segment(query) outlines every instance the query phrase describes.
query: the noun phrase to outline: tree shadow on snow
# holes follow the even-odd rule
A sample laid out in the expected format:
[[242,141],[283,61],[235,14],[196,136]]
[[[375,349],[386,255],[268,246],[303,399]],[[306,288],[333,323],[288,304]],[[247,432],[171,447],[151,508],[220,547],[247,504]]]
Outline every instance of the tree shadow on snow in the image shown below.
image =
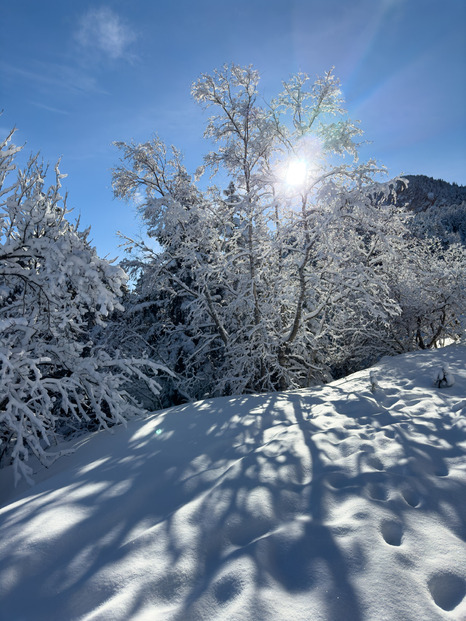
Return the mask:
[[[328,525],[329,496],[342,500],[363,495],[374,506],[387,501],[384,486],[388,476],[399,485],[398,522],[403,523],[403,513],[426,501],[458,530],[463,521],[451,499],[457,492],[454,481],[448,482],[446,459],[454,454],[458,431],[432,416],[428,421],[397,412],[385,394],[385,406],[369,393],[338,396],[325,387],[307,396],[305,392],[216,399],[178,407],[143,424],[129,425],[127,433],[118,433],[106,443],[107,453],[102,455],[102,444],[95,442],[95,456],[84,466],[76,467],[65,488],[56,487],[55,477],[35,487],[33,496],[0,516],[0,526],[9,537],[2,560],[8,572],[2,586],[5,618],[44,620],[78,619],[102,606],[100,619],[130,619],[149,609],[175,621],[214,618],[246,607],[248,617],[257,621],[284,618],[267,595],[273,588],[292,598],[308,592],[319,603],[321,616],[333,621],[361,621],[366,615],[351,578],[355,565],[364,566],[363,551],[354,549],[351,559],[342,549],[335,529]],[[331,450],[350,451],[353,431],[358,437],[357,471],[350,476],[331,460]],[[402,464],[386,464],[377,456],[372,434],[397,443],[405,458]],[[384,540],[396,544],[396,529],[385,527]],[[46,535],[48,519],[59,523],[54,538]],[[315,417],[326,408],[331,398],[334,410],[327,408],[325,425]],[[428,432],[443,442],[424,442]],[[436,488],[436,477],[443,477],[441,490]],[[464,525],[457,534],[465,539]]]

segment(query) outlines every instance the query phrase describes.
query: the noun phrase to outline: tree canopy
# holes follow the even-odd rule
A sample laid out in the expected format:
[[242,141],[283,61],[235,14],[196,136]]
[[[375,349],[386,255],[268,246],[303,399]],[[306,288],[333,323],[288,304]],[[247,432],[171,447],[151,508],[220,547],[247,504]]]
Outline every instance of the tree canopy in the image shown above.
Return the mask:
[[[439,280],[437,270],[450,272],[465,261],[458,248],[451,251],[454,256],[431,254],[443,263],[430,266],[423,275],[446,294],[435,300],[425,291],[413,308],[419,268],[431,251],[412,237],[406,212],[393,204],[398,180],[380,182],[384,169],[374,161],[360,162],[358,158],[362,129],[346,113],[339,83],[332,70],[313,82],[303,73],[283,83],[283,92],[267,103],[259,93],[259,73],[251,67],[230,66],[200,77],[191,88],[194,99],[210,114],[204,135],[212,146],[193,179],[184,167],[180,150],[167,147],[158,136],[142,144],[116,142],[122,160],[112,173],[115,196],[127,199],[145,196],[139,208],[149,236],[158,243],[153,246],[134,240],[126,240],[134,255],[124,264],[137,280],[129,320],[133,330],[151,342],[158,354],[178,375],[171,388],[180,398],[294,388],[327,379],[333,374],[365,364],[384,353],[391,353],[429,342],[430,346],[453,332],[458,310],[450,297],[451,281]],[[198,180],[208,171],[224,185],[202,185]]]

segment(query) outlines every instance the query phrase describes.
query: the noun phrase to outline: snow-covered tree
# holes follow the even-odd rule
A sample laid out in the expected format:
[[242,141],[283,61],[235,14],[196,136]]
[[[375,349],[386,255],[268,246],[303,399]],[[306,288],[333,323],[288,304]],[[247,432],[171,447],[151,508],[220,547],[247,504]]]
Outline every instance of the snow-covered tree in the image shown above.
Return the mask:
[[412,219],[411,228],[412,232],[418,237],[422,239],[436,237],[445,247],[454,244],[461,244],[466,246],[466,200],[459,204],[452,203],[439,206],[433,206],[423,211],[416,213]]
[[[294,388],[327,378],[337,346],[353,327],[355,333],[362,328],[362,318],[369,316],[384,324],[400,311],[380,266],[398,252],[405,229],[395,208],[378,204],[370,196],[394,190],[373,181],[384,170],[373,161],[358,163],[360,127],[347,118],[338,81],[331,71],[313,83],[302,73],[283,84],[284,91],[268,104],[263,104],[258,92],[259,74],[253,69],[232,65],[200,78],[191,89],[195,100],[212,112],[205,134],[215,147],[206,157],[203,165],[231,180],[225,193],[215,186],[201,192],[184,170],[179,152],[172,148],[171,156],[159,137],[143,144],[116,143],[122,154],[121,165],[114,170],[114,195],[128,199],[145,195],[140,210],[150,236],[159,243],[154,248],[129,239],[130,248],[138,248],[143,254],[128,264],[138,276],[133,318],[135,330],[143,336],[149,322],[160,353],[178,369],[181,389],[193,396]],[[350,299],[357,304],[348,315],[346,308]]]
[[393,344],[394,352],[399,353],[419,348],[424,349],[440,346],[449,339],[456,341],[460,340],[464,333],[464,310],[466,306],[466,248],[460,244],[455,244],[445,247],[441,240],[425,238],[421,240],[413,240],[410,251],[387,271],[390,275],[392,295],[399,303],[401,312],[389,326],[388,338]]
[[121,308],[120,300],[127,277],[122,269],[99,257],[88,241],[89,230],[82,231],[67,220],[66,200],[60,194],[62,174],[55,167],[55,182],[47,188],[45,182],[46,170],[37,157],[32,158],[24,170],[19,170],[9,185],[18,148],[11,145],[11,135],[0,145],[0,457],[3,465],[14,464],[16,478],[23,476],[30,480],[31,469],[27,462],[31,453],[46,464],[52,457],[44,451],[59,436],[78,428],[92,428],[107,427],[123,420],[138,410],[137,402],[128,394],[127,385],[131,378],[143,379],[155,394],[160,390],[154,378],[161,367],[149,359],[125,359],[116,351],[108,352],[93,341],[93,330],[104,324],[110,312]]

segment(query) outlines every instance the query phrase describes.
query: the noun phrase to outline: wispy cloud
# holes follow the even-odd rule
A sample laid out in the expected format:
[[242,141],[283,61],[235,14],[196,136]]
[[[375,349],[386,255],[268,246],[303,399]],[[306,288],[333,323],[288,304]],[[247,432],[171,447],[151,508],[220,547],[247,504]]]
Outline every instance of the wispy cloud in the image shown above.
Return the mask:
[[0,61],[0,74],[9,79],[14,80],[20,78],[27,81],[31,84],[35,84],[43,90],[49,93],[52,88],[55,92],[66,91],[74,93],[105,93],[94,76],[89,75],[81,69],[57,63],[49,62],[36,61],[29,64],[28,69],[18,65],[14,65]]
[[64,110],[51,106],[35,101],[31,101],[30,103],[35,106],[50,112],[55,113],[53,114],[69,115],[68,111]]
[[81,19],[75,35],[76,40],[81,48],[86,51],[94,53],[97,52],[113,60],[131,57],[129,50],[131,43],[136,39],[136,35],[130,27],[124,23],[118,14],[108,7],[102,7],[89,10]]

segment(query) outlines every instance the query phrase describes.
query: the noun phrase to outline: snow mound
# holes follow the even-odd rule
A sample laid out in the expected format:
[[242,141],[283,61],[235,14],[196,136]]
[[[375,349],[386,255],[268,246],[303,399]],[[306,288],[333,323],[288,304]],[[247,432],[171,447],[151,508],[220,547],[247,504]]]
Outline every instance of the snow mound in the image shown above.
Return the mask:
[[[0,619],[25,621],[222,620],[409,621],[466,620],[466,347],[454,347],[384,359],[374,368],[316,389],[275,394],[208,400],[164,411],[109,433],[102,431],[81,441],[74,454],[62,458],[48,470],[37,471],[35,487],[14,493],[8,485],[8,471],[2,472],[3,507],[0,511]],[[445,389],[433,387],[432,379],[439,368],[448,369],[456,383]]]

